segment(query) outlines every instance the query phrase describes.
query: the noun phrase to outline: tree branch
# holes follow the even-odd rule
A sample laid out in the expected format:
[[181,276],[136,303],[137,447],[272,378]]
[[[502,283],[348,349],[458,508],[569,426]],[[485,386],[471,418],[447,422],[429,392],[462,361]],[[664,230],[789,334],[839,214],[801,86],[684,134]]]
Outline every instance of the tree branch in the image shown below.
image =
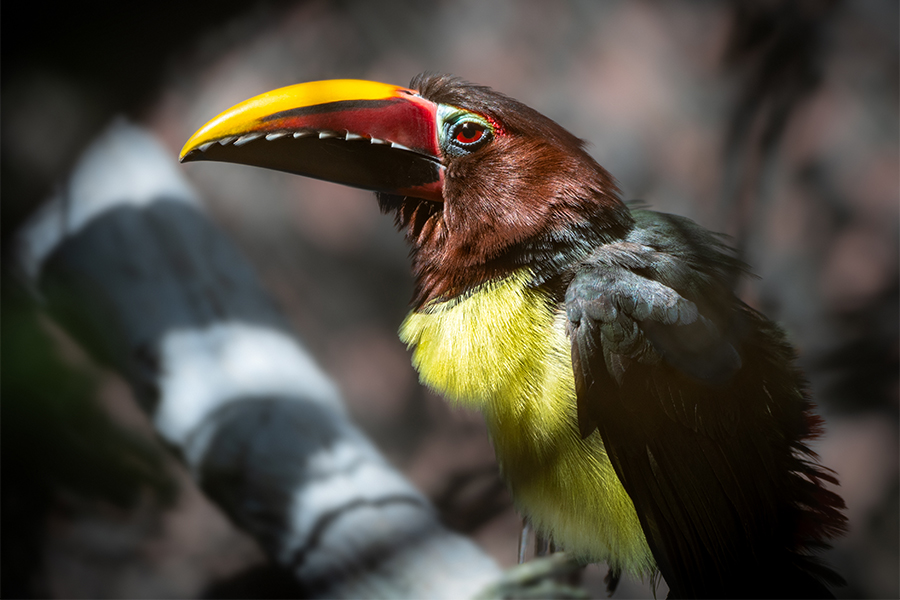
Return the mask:
[[198,197],[182,177],[172,157],[144,131],[119,121],[87,149],[64,188],[23,228],[17,241],[17,261],[23,276],[48,313],[97,358],[126,376],[162,438],[180,455],[202,488],[238,525],[257,538],[272,558],[293,572],[312,597],[471,597],[500,575],[499,567],[470,541],[443,528],[429,502],[387,462],[348,419],[336,387],[314,362],[262,289],[251,266],[226,237],[204,217]]

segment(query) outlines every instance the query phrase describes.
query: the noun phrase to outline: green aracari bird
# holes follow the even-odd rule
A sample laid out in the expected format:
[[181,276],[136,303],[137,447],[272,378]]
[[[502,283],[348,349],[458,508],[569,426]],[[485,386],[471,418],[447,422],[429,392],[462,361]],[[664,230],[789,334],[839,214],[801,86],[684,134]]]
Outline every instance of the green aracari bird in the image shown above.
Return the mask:
[[613,177],[584,150],[584,143],[549,118],[495,90],[446,75],[422,74],[407,88],[355,79],[301,83],[256,96],[220,114],[195,133],[182,149],[181,161],[226,161],[280,170],[375,191],[382,211],[391,213],[410,244],[414,291],[411,312],[399,328],[422,382],[455,403],[477,407],[484,415],[499,465],[517,508],[536,530],[582,562],[606,562],[615,578],[622,572],[639,577],[661,572],[673,597],[829,597],[841,578],[812,554],[845,528],[842,499],[826,486],[838,483],[806,445],[822,431],[793,351],[778,326],[734,296],[735,284],[747,269],[722,238],[687,219],[624,204]]

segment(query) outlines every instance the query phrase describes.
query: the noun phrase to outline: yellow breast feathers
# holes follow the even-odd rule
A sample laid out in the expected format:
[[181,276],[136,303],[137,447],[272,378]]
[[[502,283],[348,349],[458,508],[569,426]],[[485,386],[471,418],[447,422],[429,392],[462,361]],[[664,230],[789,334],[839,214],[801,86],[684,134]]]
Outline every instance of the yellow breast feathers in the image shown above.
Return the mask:
[[[530,274],[525,270],[508,278],[488,284],[461,299],[427,305],[421,312],[412,312],[401,326],[400,339],[414,348],[413,363],[424,383],[453,400],[474,405],[488,412],[498,412],[507,416],[522,418],[523,413],[541,408],[544,418],[566,419],[574,387],[568,343],[561,321],[556,328],[554,311],[542,294],[529,289],[525,285]],[[534,406],[536,398],[545,406]]]
[[587,560],[605,561],[640,576],[651,571],[654,563],[632,504],[616,476],[596,432],[583,441],[577,431],[574,384],[569,341],[565,332],[565,315],[561,308],[554,307],[545,295],[526,286],[531,274],[526,270],[488,284],[457,300],[433,303],[405,318],[399,337],[413,349],[413,363],[423,383],[455,401],[479,407],[485,415],[499,463],[520,510],[528,516],[537,529],[551,535],[560,546]]

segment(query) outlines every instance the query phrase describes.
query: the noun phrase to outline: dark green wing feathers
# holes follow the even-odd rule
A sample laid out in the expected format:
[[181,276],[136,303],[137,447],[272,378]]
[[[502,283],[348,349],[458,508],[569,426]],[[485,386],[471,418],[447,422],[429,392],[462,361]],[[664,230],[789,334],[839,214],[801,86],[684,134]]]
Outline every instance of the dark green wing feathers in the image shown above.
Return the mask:
[[811,414],[803,378],[793,366],[793,353],[776,326],[735,299],[730,289],[744,269],[717,237],[684,218],[635,210],[636,227],[624,241],[602,246],[580,265],[565,294],[577,394],[579,427],[584,437],[598,429],[616,472],[634,502],[650,547],[674,597],[825,597],[831,594],[820,581],[840,579],[804,553],[843,528],[840,497],[822,488],[821,480],[834,481],[811,462],[804,441],[817,432],[818,422]]

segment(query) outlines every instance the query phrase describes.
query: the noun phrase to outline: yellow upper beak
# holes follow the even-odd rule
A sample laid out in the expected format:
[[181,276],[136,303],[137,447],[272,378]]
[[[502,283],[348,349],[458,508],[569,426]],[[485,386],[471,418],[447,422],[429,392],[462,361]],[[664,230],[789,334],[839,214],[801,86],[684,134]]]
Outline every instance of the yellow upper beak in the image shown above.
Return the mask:
[[410,195],[440,202],[443,175],[437,132],[437,106],[408,88],[362,80],[330,80],[299,84],[281,88],[251,98],[221,113],[198,130],[182,148],[181,161],[207,160],[233,162],[276,169],[378,191]]

